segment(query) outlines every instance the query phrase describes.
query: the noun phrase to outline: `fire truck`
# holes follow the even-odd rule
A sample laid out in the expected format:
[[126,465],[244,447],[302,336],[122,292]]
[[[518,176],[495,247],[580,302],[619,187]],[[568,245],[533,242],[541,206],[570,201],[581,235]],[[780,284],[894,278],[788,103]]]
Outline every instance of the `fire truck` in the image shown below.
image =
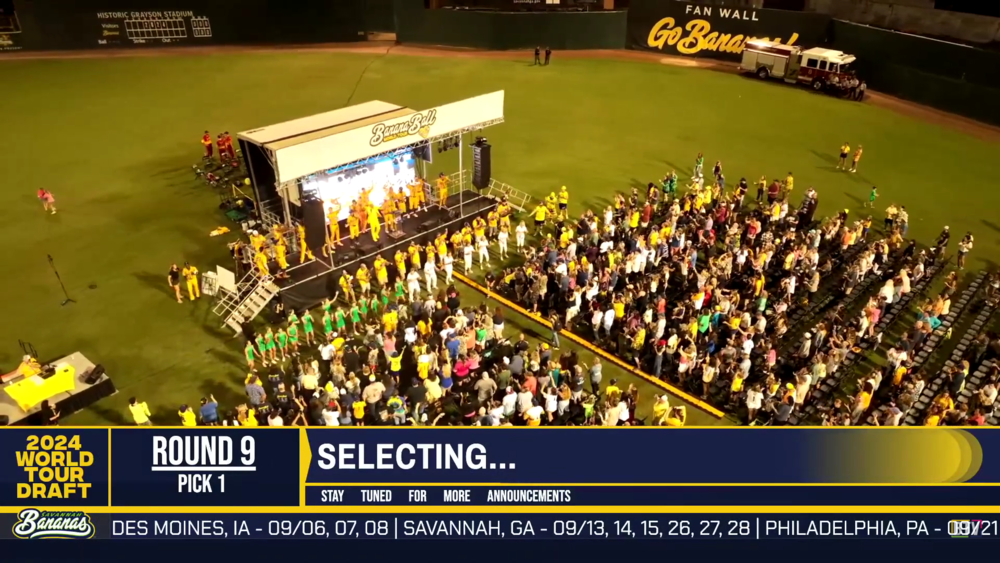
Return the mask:
[[850,65],[857,59],[853,56],[840,51],[816,47],[805,50],[798,46],[791,46],[771,41],[753,39],[747,42],[740,67],[745,72],[752,73],[762,79],[774,78],[783,80],[788,83],[797,83],[807,85],[818,91],[824,91],[843,96],[856,97],[860,83]]

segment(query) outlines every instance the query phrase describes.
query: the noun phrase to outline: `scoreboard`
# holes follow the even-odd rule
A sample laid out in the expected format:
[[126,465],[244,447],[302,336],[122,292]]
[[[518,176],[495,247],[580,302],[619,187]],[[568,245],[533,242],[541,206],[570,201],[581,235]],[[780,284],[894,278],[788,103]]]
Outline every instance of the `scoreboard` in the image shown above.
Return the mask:
[[[336,554],[367,553],[393,545],[478,545],[484,556],[504,553],[527,540],[524,549],[545,548],[566,556],[688,554],[722,553],[733,548],[742,557],[765,556],[786,541],[796,549],[862,549],[899,555],[946,556],[955,549],[954,539],[970,540],[961,549],[989,556],[1000,550],[1000,433],[993,429],[603,428],[100,428],[2,429],[0,437],[0,552],[34,557],[57,552],[80,560],[96,544],[105,560],[119,545],[123,553],[143,540],[159,556],[199,540],[205,552],[231,553],[233,542],[246,542],[263,556],[273,540],[337,541]],[[82,543],[25,541],[55,539],[89,540]]]

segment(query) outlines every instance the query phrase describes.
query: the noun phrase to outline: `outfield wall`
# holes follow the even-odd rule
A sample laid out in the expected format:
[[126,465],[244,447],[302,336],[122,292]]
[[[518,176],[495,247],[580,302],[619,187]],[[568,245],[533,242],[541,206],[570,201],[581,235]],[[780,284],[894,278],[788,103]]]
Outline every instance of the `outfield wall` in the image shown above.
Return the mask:
[[14,0],[16,29],[0,31],[0,50],[68,50],[213,45],[266,44],[291,44],[365,41],[366,17],[386,26],[392,15],[387,0],[368,6],[369,0]]
[[858,57],[855,67],[871,89],[935,108],[993,124],[1000,124],[1000,53],[899,32],[888,31],[833,19],[823,14],[763,9],[725,7],[671,0],[631,0],[628,16],[627,48],[683,56],[717,58],[735,62],[740,60],[744,42],[750,38],[767,38],[805,47],[823,46],[848,52]]
[[623,11],[573,12],[494,12],[423,8],[422,3],[409,0],[395,0],[396,39],[404,44],[416,44],[454,46],[494,50],[520,49],[549,46],[554,50],[587,49],[623,49],[625,45],[627,14]]

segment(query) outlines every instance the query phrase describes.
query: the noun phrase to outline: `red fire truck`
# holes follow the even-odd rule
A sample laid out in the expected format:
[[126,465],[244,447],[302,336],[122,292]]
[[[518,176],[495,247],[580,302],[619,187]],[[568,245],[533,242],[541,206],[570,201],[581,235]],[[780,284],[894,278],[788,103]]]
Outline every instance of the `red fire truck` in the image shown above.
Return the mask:
[[798,83],[808,85],[817,91],[824,91],[843,96],[857,97],[860,83],[850,65],[856,60],[854,56],[839,51],[822,48],[815,48],[804,50],[800,47],[786,45],[776,42],[755,39],[747,42],[740,67],[743,71],[754,74],[763,79],[772,78],[781,79],[788,83]]

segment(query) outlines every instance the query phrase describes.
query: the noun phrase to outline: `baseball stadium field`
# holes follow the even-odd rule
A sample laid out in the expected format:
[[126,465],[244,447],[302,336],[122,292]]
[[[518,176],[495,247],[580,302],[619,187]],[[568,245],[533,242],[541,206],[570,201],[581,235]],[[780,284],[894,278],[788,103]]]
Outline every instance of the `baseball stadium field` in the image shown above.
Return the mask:
[[[226,245],[236,234],[212,238],[208,232],[229,222],[217,208],[218,199],[190,169],[201,158],[200,136],[204,130],[235,132],[375,99],[416,108],[426,108],[496,90],[506,90],[505,124],[489,129],[494,177],[540,198],[566,184],[572,213],[608,206],[615,191],[643,185],[673,170],[689,178],[696,153],[704,152],[708,167],[721,159],[728,182],[795,176],[796,192],[813,185],[819,193],[819,217],[847,208],[853,216],[872,215],[878,224],[890,202],[907,206],[912,237],[927,243],[947,224],[958,237],[971,230],[977,239],[967,267],[996,269],[1000,256],[999,192],[991,187],[998,171],[996,130],[878,97],[865,103],[847,102],[783,84],[671,63],[658,57],[560,56],[548,67],[532,67],[530,55],[457,53],[384,47],[349,53],[330,50],[237,51],[174,51],[167,55],[0,60],[5,87],[0,88],[2,176],[0,238],[6,245],[0,321],[0,373],[15,368],[20,358],[18,339],[32,343],[44,359],[79,351],[105,366],[120,392],[63,421],[68,424],[131,424],[126,407],[130,395],[148,401],[156,424],[177,424],[176,407],[212,393],[226,409],[245,400],[242,387],[246,369],[239,344],[212,313],[210,299],[177,304],[166,281],[170,263],[191,262],[203,272],[231,263]],[[865,150],[856,175],[835,169],[839,148],[846,141]],[[660,389],[610,365],[603,376],[639,385],[647,398]],[[59,213],[46,214],[34,193],[43,186],[54,193]],[[434,173],[457,169],[454,153],[435,154]],[[531,334],[547,338],[547,330],[524,317],[510,321]],[[716,424],[717,419],[691,408],[688,425]],[[51,256],[73,302],[62,307],[63,294],[46,256]],[[863,208],[874,185],[880,196],[873,209]],[[470,289],[462,293],[476,303],[482,298]]]

